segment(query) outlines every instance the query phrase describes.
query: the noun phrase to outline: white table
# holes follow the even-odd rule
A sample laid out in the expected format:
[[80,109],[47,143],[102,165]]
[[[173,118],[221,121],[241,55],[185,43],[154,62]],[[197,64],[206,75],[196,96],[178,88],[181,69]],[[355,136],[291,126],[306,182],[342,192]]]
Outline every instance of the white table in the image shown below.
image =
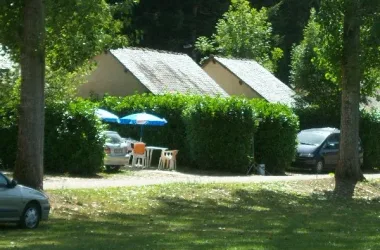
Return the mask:
[[154,150],[161,150],[161,152],[162,152],[168,149],[169,148],[163,147],[152,146],[148,146],[146,147],[147,163],[147,167],[150,167],[151,166],[152,156]]

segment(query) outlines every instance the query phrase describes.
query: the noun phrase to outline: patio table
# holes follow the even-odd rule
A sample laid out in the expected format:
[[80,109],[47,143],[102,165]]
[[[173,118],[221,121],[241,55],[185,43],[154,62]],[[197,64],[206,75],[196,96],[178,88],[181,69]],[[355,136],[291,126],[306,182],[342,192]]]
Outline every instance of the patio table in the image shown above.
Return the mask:
[[150,167],[151,166],[152,156],[154,150],[161,150],[161,152],[162,152],[168,149],[169,148],[163,147],[152,146],[148,146],[146,147],[147,161],[147,167]]

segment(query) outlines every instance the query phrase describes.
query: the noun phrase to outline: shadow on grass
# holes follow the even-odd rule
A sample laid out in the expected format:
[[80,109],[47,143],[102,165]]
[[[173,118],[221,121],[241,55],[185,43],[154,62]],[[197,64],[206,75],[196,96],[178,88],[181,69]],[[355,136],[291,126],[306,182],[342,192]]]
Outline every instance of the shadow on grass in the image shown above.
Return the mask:
[[203,191],[212,194],[207,198],[187,198],[165,194],[157,197],[152,197],[152,201],[158,202],[158,206],[147,209],[145,213],[131,212],[111,212],[89,217],[79,213],[75,213],[69,216],[53,216],[47,223],[41,223],[40,228],[36,230],[19,230],[11,226],[0,226],[0,248],[8,249],[12,247],[20,249],[51,249],[55,250],[86,249],[333,249],[380,249],[380,238],[378,228],[380,203],[363,200],[339,200],[321,194],[308,197],[295,194],[289,194],[267,189],[238,188],[229,193],[219,185],[210,185]]

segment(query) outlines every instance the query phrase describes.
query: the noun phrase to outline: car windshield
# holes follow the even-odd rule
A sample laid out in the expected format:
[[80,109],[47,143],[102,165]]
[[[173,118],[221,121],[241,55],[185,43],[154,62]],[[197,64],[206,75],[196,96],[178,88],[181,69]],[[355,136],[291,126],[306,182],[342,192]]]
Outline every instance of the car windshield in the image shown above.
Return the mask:
[[300,131],[302,132],[298,133],[297,137],[300,144],[309,145],[320,145],[326,138],[326,134],[314,132],[310,132]]
[[108,143],[117,144],[122,143],[123,140],[119,134],[115,133],[106,133],[106,142]]

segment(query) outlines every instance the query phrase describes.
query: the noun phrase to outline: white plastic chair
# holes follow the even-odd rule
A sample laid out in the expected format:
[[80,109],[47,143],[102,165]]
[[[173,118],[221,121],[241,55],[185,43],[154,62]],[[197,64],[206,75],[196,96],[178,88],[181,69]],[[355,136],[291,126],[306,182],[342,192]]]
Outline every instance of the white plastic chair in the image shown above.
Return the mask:
[[165,169],[167,168],[171,170],[175,170],[176,168],[176,157],[178,153],[179,150],[168,150],[162,152],[160,157],[158,169]]

